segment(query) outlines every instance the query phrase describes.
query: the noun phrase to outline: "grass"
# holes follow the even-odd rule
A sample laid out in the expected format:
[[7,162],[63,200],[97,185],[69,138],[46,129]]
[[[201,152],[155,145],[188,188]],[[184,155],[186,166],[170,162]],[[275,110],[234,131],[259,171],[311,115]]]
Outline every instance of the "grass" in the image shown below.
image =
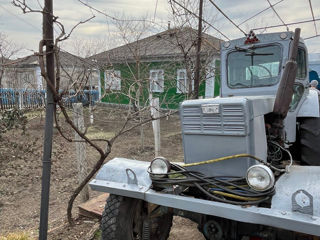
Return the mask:
[[100,229],[95,232],[93,240],[100,240],[101,238],[102,233]]
[[176,136],[181,136],[181,131],[177,131],[179,132],[171,132],[164,135],[165,138],[168,138]]
[[33,120],[31,119],[37,118],[41,116],[44,118],[45,114],[45,111],[42,109],[37,109],[35,110],[31,110],[24,112],[24,116],[27,117],[28,120]]
[[115,133],[113,132],[106,132],[102,131],[95,127],[91,126],[90,126],[87,131],[86,136],[90,139],[110,139],[115,136]]
[[20,232],[22,233],[10,233],[6,235],[2,236],[0,236],[0,240],[34,240],[29,236],[30,235],[24,232]]

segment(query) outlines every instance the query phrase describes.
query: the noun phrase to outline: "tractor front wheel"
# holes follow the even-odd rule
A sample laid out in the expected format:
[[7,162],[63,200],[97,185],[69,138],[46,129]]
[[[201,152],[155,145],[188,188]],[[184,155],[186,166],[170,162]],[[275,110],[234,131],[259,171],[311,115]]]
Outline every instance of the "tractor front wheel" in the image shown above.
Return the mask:
[[148,203],[138,199],[131,198],[115,195],[110,195],[106,203],[101,222],[102,240],[152,240],[165,240],[168,238],[172,224],[172,213],[166,213],[159,216],[148,216],[147,212],[148,210]]

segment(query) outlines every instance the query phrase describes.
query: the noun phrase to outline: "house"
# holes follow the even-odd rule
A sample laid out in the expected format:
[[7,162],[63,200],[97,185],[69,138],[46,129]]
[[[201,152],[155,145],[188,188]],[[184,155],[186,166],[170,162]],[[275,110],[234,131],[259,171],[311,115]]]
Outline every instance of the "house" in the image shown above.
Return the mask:
[[310,53],[309,56],[309,64],[310,80],[312,80],[314,79],[319,81],[320,71],[320,53]]
[[318,87],[319,90],[320,88],[320,77],[319,79],[320,73],[320,53],[310,53],[309,56],[309,79],[310,81],[315,80],[317,80],[319,82]]
[[[99,73],[93,68],[91,63],[82,58],[61,50],[58,55],[60,60],[60,89],[67,90],[75,89],[78,87],[89,89],[91,87],[100,88],[100,84]],[[2,88],[19,89],[31,89],[42,90],[46,88],[46,85],[41,75],[41,72],[38,60],[38,56],[34,55],[29,56],[10,61],[3,65],[4,71],[2,81]]]
[[[96,61],[102,68],[101,76],[103,80],[102,91],[105,97],[101,100],[105,102],[127,104],[135,102],[135,104],[143,105],[148,99],[150,95],[160,98],[162,107],[177,108],[180,102],[191,96],[194,88],[194,74],[196,54],[197,38],[197,30],[187,27],[179,28],[169,29],[165,31],[124,45],[95,55],[90,57],[90,59]],[[199,89],[199,95],[202,97],[211,97],[219,95],[219,59],[220,55],[219,50],[221,40],[204,33],[202,35],[202,42],[200,55],[201,59],[201,79]]]
[[4,73],[5,67],[4,68],[5,64],[6,64],[10,61],[9,59],[4,57],[5,56],[0,56],[0,90],[2,87],[2,81]]

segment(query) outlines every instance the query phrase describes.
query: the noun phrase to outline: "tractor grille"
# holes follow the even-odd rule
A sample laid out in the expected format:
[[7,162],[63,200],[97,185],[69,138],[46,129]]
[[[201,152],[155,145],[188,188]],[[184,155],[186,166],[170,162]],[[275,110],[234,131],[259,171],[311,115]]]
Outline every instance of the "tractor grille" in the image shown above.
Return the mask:
[[239,104],[220,104],[220,113],[212,114],[203,114],[200,106],[184,106],[182,112],[182,119],[183,129],[184,133],[196,134],[219,135],[246,135],[246,120],[244,112],[244,106]]

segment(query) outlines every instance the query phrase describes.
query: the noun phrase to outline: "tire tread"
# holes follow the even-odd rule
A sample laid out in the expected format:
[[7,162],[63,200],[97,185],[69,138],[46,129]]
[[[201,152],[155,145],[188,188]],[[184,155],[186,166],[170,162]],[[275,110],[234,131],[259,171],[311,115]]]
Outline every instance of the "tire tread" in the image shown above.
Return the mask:
[[113,195],[111,194],[107,200],[104,211],[103,211],[101,223],[102,239],[105,240],[117,240],[116,235],[115,236],[117,229],[117,220],[121,203],[123,201],[123,197],[118,195]]

